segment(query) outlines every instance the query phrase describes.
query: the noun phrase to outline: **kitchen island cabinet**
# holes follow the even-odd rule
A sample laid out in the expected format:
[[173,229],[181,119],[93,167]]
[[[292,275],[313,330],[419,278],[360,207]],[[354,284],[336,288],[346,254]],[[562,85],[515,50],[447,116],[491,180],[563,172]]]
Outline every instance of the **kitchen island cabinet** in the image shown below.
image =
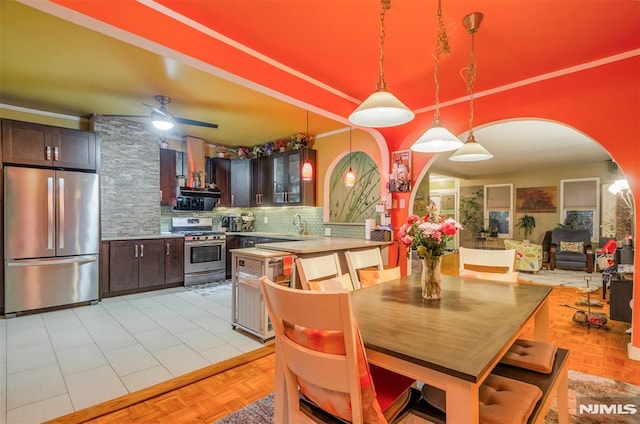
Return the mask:
[[101,261],[100,286],[103,297],[150,290],[182,285],[184,281],[184,239],[180,237],[168,237],[166,238],[130,238],[117,240],[103,241],[101,245]]
[[91,132],[26,122],[2,119],[2,151],[4,163],[51,167],[80,170],[97,171],[97,157],[99,150],[95,133]]

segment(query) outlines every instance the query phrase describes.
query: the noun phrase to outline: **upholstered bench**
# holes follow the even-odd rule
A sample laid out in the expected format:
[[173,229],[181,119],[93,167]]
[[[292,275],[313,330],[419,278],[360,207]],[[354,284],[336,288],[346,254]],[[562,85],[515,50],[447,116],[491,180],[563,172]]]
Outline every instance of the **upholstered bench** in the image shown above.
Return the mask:
[[[480,424],[496,422],[504,424],[506,417],[513,418],[526,411],[531,399],[537,392],[530,387],[538,388],[540,397],[535,401],[526,421],[521,421],[528,424],[543,423],[553,397],[557,395],[558,415],[558,423],[563,424],[568,424],[568,362],[569,350],[558,348],[555,355],[551,372],[546,374],[504,364],[498,364],[480,388]],[[423,398],[411,410],[411,414],[438,424],[446,424],[445,401],[445,391],[426,385],[422,388]],[[494,377],[501,377],[527,384],[525,386],[510,384],[505,387],[505,381]],[[519,403],[512,410],[510,405],[505,405],[505,402]],[[504,396],[494,397],[500,392],[494,392],[505,390]],[[499,417],[499,421],[492,421],[495,416]]]

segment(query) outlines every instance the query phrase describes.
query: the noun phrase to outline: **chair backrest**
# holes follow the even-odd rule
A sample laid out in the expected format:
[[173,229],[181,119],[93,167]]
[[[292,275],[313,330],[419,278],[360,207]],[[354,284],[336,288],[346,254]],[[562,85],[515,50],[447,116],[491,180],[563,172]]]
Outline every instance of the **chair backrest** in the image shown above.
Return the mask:
[[518,282],[519,273],[515,271],[514,272],[516,249],[495,250],[473,249],[460,247],[459,252],[459,275],[464,278],[473,278],[493,280],[497,281]]
[[315,280],[322,280],[342,276],[342,270],[337,252],[332,254],[306,258],[298,258],[295,260],[296,268],[296,272],[300,281],[302,288],[306,290],[310,289],[308,282]]
[[361,288],[359,270],[371,268],[372,269],[383,270],[383,262],[380,249],[376,247],[373,248],[355,251],[349,251],[345,252],[345,257],[348,267],[350,276],[355,289]]
[[584,247],[591,246],[591,237],[589,231],[584,229],[576,229],[556,228],[552,230],[551,239],[551,244],[558,246],[562,242],[583,242]]
[[[360,377],[370,377],[362,344],[353,314],[349,292],[318,292],[292,289],[278,285],[263,276],[260,280],[260,287],[274,328],[276,348],[276,359],[284,373],[287,411],[290,422],[309,422],[308,417],[301,411],[298,389],[310,400],[327,408],[327,412],[355,423],[363,422],[363,398],[371,399],[381,416],[379,403],[360,384]],[[367,385],[367,390],[375,390]]]

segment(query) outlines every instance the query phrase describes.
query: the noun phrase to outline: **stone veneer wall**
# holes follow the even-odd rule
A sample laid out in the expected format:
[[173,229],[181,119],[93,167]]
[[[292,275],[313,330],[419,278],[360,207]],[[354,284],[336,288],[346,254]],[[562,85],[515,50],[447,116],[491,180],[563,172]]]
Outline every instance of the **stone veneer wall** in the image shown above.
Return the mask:
[[93,130],[98,133],[101,141],[100,159],[101,211],[102,238],[109,238],[133,236],[158,235],[160,231],[160,201],[159,148],[158,136],[147,130],[145,125],[130,121],[104,117],[97,115],[92,118]]

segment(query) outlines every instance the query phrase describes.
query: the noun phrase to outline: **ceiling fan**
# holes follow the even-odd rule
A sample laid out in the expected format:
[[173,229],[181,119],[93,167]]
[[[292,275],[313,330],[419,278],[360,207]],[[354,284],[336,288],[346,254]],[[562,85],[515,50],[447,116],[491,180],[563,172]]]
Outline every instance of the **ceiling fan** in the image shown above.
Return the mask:
[[[197,126],[211,128],[218,128],[218,124],[211,123],[177,117],[170,113],[165,106],[171,102],[171,98],[163,95],[156,95],[155,99],[160,103],[160,107],[156,107],[145,103],[141,103],[145,106],[151,109],[151,115],[152,123],[157,129],[166,131],[172,129],[176,123],[180,124]],[[118,117],[145,118],[148,116],[132,115],[105,115],[103,116]]]

